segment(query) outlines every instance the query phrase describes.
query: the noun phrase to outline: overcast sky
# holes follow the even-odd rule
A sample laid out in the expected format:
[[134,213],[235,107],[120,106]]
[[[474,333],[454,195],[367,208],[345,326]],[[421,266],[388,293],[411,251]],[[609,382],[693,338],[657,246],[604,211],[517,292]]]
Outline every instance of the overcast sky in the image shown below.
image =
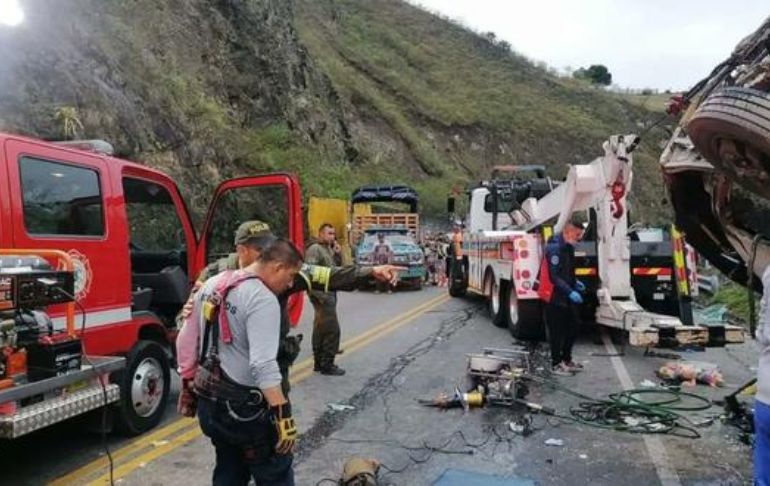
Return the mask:
[[538,61],[543,61],[560,70],[566,66],[574,68],[598,63],[605,64],[613,75],[613,82],[623,87],[670,89],[679,90],[687,88],[709,73],[716,64],[728,56],[737,42],[757,28],[770,14],[770,1],[765,0],[502,0],[407,0],[461,21],[465,25],[482,32],[491,31],[512,44],[516,51]]

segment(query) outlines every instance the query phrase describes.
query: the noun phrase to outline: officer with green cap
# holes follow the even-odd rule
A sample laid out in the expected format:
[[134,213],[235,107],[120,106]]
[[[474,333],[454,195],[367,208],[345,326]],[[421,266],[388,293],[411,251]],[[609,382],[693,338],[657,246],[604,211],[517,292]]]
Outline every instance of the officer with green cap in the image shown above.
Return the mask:
[[[277,297],[281,308],[281,337],[277,358],[283,379],[282,385],[285,395],[290,391],[289,370],[299,353],[302,335],[289,336],[291,326],[287,308],[288,300],[291,294],[308,290],[313,290],[325,292],[353,290],[364,286],[372,279],[395,284],[402,268],[389,265],[373,267],[361,267],[353,265],[341,267],[334,267],[303,264],[291,288]],[[205,267],[199,276],[193,289],[193,293],[209,278],[225,270],[233,270],[247,266],[258,259],[262,250],[276,239],[267,223],[261,221],[253,220],[242,223],[235,232],[235,252]],[[180,327],[191,311],[191,300],[187,302],[177,322]]]

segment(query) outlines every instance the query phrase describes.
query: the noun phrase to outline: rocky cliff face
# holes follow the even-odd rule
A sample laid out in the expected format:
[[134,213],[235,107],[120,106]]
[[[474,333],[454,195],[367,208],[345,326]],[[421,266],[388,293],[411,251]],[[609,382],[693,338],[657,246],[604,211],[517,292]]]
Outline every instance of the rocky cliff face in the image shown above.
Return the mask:
[[[559,176],[567,163],[587,161],[600,154],[600,142],[609,135],[635,129],[650,113],[598,91],[557,79],[500,44],[396,0],[233,0],[24,0],[26,20],[20,27],[0,29],[0,129],[48,139],[103,138],[114,144],[119,156],[145,162],[175,176],[196,215],[200,216],[217,181],[230,176],[280,170],[298,173],[306,193],[345,198],[358,183],[407,183],[417,186],[428,209],[437,214],[449,189],[485,175],[494,163],[546,163]],[[657,212],[660,190],[649,143],[646,158],[640,167],[637,188],[646,209]]]
[[29,0],[23,3],[27,20],[19,28],[0,28],[0,129],[49,139],[78,138],[104,138],[115,145],[118,155],[147,162],[172,173],[186,189],[194,208],[202,209],[208,190],[192,190],[193,184],[209,189],[223,177],[273,168],[251,152],[266,128],[279,125],[291,134],[292,143],[312,146],[324,160],[345,160],[356,156],[328,80],[316,71],[294,33],[292,1],[282,0],[71,0]]

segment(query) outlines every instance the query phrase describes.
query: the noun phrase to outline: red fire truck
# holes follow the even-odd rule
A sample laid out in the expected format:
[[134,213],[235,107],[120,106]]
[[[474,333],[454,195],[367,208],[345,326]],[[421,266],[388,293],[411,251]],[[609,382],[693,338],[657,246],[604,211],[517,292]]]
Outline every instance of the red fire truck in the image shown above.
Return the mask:
[[[0,438],[13,438],[109,404],[118,429],[135,435],[159,424],[169,395],[176,329],[174,318],[187,298],[191,283],[205,264],[232,251],[232,235],[239,222],[254,218],[268,222],[278,235],[291,238],[301,249],[304,243],[300,190],[297,178],[288,174],[272,174],[228,180],[218,187],[198,235],[176,182],[163,172],[111,156],[111,146],[101,141],[53,143],[0,133],[0,363]],[[292,303],[292,318],[298,320],[303,300],[295,298]]]

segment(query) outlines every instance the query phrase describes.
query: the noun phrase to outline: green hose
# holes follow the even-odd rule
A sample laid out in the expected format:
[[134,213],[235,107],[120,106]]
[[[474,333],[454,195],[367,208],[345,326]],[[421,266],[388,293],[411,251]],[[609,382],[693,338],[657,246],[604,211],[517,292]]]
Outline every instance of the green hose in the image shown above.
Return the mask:
[[668,434],[686,438],[699,438],[700,434],[694,427],[689,419],[678,412],[708,410],[712,405],[709,399],[692,393],[671,389],[633,389],[611,394],[605,399],[597,399],[570,389],[553,380],[528,375],[529,379],[553,386],[554,388],[583,400],[578,406],[570,408],[570,415],[554,415],[560,418],[596,428],[638,433]]

